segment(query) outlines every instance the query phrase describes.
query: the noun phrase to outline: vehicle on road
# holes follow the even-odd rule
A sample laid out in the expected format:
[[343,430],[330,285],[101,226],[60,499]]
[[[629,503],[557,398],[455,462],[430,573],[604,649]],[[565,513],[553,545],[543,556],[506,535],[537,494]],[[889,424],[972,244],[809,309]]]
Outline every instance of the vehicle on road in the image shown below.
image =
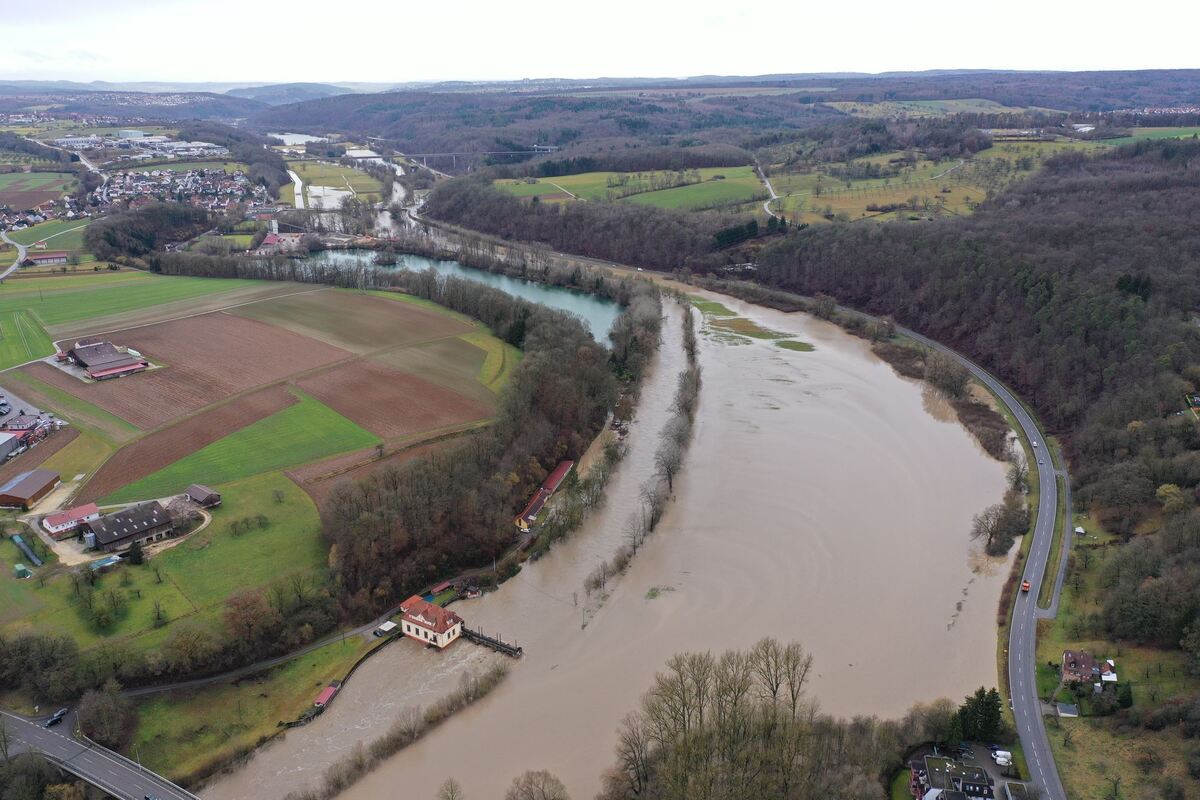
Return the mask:
[[62,708],[55,712],[45,723],[45,727],[49,728],[62,722],[62,721],[69,712],[69,708]]
[[1039,465],[1044,465],[1044,463],[1045,463],[1043,459],[1039,459],[1038,461]]
[[1032,443],[1033,448],[1037,448],[1039,445],[1037,441],[1035,439]]
[[1026,580],[1022,582],[1021,591],[1026,593],[1030,591],[1031,587],[1030,581]]

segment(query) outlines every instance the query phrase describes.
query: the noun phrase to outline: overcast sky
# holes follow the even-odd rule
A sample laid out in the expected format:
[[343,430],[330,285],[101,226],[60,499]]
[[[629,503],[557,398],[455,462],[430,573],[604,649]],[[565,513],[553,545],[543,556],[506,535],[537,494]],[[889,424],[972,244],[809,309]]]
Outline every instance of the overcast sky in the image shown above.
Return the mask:
[[1196,36],[1200,7],[1198,0],[1169,0],[1141,6],[1097,0],[1084,4],[1042,0],[897,2],[893,0],[789,0],[749,5],[742,0],[599,0],[592,2],[529,0],[509,4],[490,0],[331,2],[327,0],[57,0],[47,3],[0,0],[0,26],[5,34],[0,54],[0,79],[28,79],[287,82],[296,81],[398,81],[546,77],[745,75],[784,72],[917,70],[947,68],[1034,69],[1123,69],[1200,67]]

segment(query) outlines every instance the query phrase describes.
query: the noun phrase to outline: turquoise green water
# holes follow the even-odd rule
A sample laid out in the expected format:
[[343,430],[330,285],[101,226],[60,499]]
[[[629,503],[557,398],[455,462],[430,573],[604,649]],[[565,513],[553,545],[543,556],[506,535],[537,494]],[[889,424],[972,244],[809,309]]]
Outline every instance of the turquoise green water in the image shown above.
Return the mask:
[[[598,342],[608,345],[608,333],[621,308],[616,302],[581,292],[492,273],[464,266],[455,261],[442,261],[411,255],[398,256],[397,269],[404,268],[416,271],[435,269],[441,275],[458,277],[486,284],[513,296],[571,313],[582,319]],[[331,250],[314,254],[311,258],[338,265],[356,266],[373,262],[376,252],[368,250]]]

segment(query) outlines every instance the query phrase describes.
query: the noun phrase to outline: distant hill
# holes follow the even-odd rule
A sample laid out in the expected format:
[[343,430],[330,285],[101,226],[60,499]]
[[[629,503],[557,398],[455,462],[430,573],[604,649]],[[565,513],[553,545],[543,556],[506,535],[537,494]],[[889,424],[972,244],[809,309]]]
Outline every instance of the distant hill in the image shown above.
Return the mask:
[[266,104],[253,100],[203,92],[183,92],[157,93],[114,91],[83,91],[76,89],[34,89],[24,86],[0,83],[0,113],[13,113],[35,109],[48,109],[61,112],[159,120],[209,119],[230,120],[245,118],[267,108]]
[[351,93],[349,89],[329,84],[315,83],[289,83],[287,84],[274,84],[233,89],[225,93],[229,96],[258,101],[270,105],[280,105],[318,99]]

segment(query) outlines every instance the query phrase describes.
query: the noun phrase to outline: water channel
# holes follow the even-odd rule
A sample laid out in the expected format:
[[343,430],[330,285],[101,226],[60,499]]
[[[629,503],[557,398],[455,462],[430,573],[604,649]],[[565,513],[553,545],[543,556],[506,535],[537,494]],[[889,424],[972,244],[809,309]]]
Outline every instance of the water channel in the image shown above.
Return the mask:
[[[622,544],[624,523],[637,503],[639,486],[653,474],[657,435],[668,418],[677,374],[683,366],[680,313],[670,303],[662,347],[650,371],[629,437],[629,451],[609,484],[606,502],[575,535],[491,594],[453,606],[470,624],[524,645],[526,655],[494,693],[399,753],[343,795],[354,800],[434,797],[444,779],[453,776],[471,798],[499,798],[512,778],[526,769],[550,769],[578,799],[593,796],[612,760],[617,728],[671,654],[749,646],[764,635],[802,642],[816,657],[813,693],[829,713],[899,715],[914,701],[960,696],[997,680],[995,612],[1006,564],[982,556],[967,538],[972,515],[1003,496],[1005,467],[988,456],[923,385],[899,377],[860,340],[811,317],[772,311],[712,294],[740,315],[816,345],[814,352],[790,352],[761,339],[736,346],[720,336],[702,336],[700,356],[705,375],[693,442],[665,520],[584,627],[584,578]],[[444,653],[428,653],[412,642],[400,642],[384,651],[348,684],[331,712],[268,748],[202,792],[206,800],[270,800],[318,779],[324,767],[360,739],[369,743],[407,705],[422,704],[453,687],[464,669],[481,667],[492,656],[463,642]]]
[[[455,261],[436,260],[412,255],[398,255],[396,267],[419,271],[435,269],[442,275],[463,278],[483,283],[515,296],[574,314],[582,319],[598,342],[608,345],[607,334],[621,309],[617,303],[585,293],[488,272],[464,266]],[[316,260],[338,265],[353,266],[372,263],[377,253],[371,250],[346,249],[322,251],[310,257]]]

